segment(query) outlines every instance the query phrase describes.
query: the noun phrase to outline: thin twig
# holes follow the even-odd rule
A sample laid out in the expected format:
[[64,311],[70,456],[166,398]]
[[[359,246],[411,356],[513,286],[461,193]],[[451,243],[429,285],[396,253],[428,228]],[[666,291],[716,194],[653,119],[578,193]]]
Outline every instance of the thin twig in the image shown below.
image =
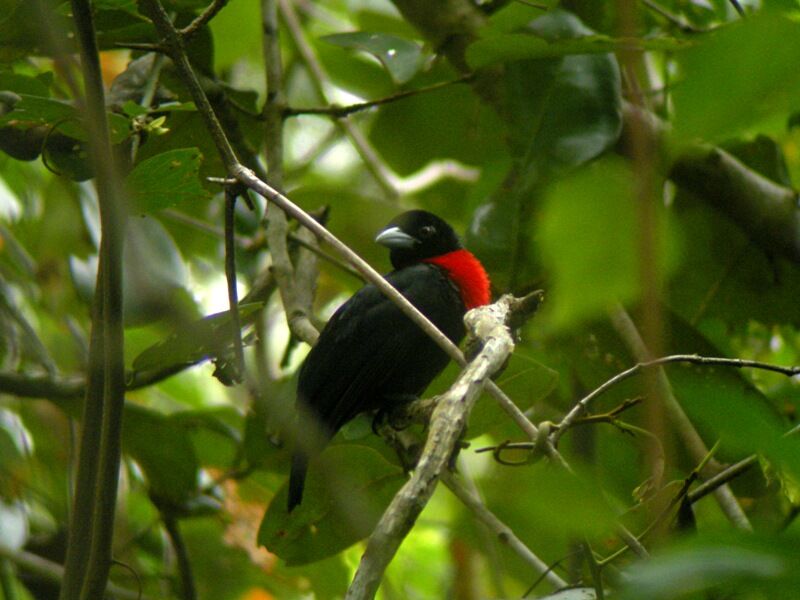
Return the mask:
[[[709,453],[708,448],[675,396],[670,382],[663,368],[657,366],[654,373],[653,383],[667,415],[674,424],[676,431],[683,441],[690,456],[697,462],[702,462]],[[641,361],[651,359],[652,355],[646,346],[633,320],[620,304],[611,311],[610,317],[615,329],[623,340],[633,356]],[[734,494],[727,485],[715,490],[715,497],[722,511],[735,526],[744,530],[752,530],[752,526]],[[710,464],[714,469],[715,463]]]
[[301,115],[326,115],[335,118],[340,118],[379,106],[391,103],[414,96],[439,90],[457,84],[470,82],[474,78],[474,74],[467,74],[455,79],[442,82],[423,87],[404,91],[377,99],[344,106],[334,104],[324,107],[312,107],[308,108],[286,107],[283,112],[284,117],[291,117]]
[[744,9],[738,0],[729,0],[730,3],[734,8],[738,14],[740,18],[745,18],[746,16]]
[[671,363],[685,363],[699,365],[705,365],[724,366],[741,369],[746,368],[765,370],[782,374],[790,377],[800,375],[800,366],[784,366],[744,359],[734,359],[722,357],[710,357],[693,354],[680,354],[667,356],[638,363],[628,369],[617,374],[582,398],[562,420],[552,434],[551,438],[554,443],[570,428],[575,425],[578,417],[586,411],[590,403],[616,385],[648,368],[652,368]]
[[688,495],[689,501],[693,503],[701,499],[719,488],[743,473],[758,462],[758,456],[752,455],[725,469],[716,475],[706,480],[691,492]]
[[688,34],[704,33],[709,30],[701,28],[695,26],[684,19],[668,10],[658,3],[653,0],[642,0],[642,3],[648,8],[662,17],[681,31]]
[[235,246],[235,208],[238,192],[232,185],[225,188],[225,270],[230,314],[231,320],[230,324],[237,366],[237,379],[245,376],[245,363],[241,329],[241,321],[238,309],[238,299]]
[[199,31],[204,26],[214,18],[220,10],[222,10],[228,2],[228,0],[213,0],[207,8],[187,26],[180,30],[181,35],[186,39],[188,39]]

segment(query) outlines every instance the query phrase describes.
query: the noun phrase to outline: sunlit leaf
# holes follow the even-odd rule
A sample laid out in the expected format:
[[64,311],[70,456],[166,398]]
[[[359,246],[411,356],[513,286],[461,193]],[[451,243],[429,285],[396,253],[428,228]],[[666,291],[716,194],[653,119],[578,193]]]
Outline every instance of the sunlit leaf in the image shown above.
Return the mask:
[[414,77],[424,62],[420,45],[399,36],[384,33],[362,32],[352,32],[324,36],[324,40],[334,45],[361,50],[367,52],[379,60],[390,75],[395,83],[400,84],[406,83]]
[[186,202],[199,202],[207,199],[211,196],[202,186],[199,179],[199,171],[203,156],[197,148],[188,148],[168,151],[139,162],[126,179],[126,185],[133,197],[133,203],[137,210],[144,212],[159,210]]

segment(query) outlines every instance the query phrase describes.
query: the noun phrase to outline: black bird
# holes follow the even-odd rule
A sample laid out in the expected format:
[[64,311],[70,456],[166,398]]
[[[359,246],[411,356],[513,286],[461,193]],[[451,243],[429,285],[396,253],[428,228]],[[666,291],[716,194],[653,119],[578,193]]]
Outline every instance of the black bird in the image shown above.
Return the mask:
[[[301,501],[309,455],[320,451],[323,445],[346,423],[362,412],[390,408],[419,396],[448,363],[448,356],[429,337],[374,286],[368,283],[339,308],[329,321],[300,369],[297,394],[298,411],[304,431],[315,431],[317,435],[306,435],[293,456],[289,485],[288,510],[292,511]],[[490,299],[489,280],[480,262],[462,246],[455,232],[445,221],[426,211],[414,210],[399,215],[380,232],[375,241],[389,248],[393,270],[385,278],[394,286],[452,341],[458,344],[465,335],[463,316],[468,309],[488,303]]]

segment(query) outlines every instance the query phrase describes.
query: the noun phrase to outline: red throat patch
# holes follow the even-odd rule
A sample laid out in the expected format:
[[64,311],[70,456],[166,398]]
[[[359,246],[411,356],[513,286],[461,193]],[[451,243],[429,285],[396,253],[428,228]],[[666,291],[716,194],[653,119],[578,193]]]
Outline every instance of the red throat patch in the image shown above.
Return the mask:
[[457,286],[460,291],[462,299],[467,310],[490,303],[490,284],[488,276],[478,259],[471,253],[463,248],[443,255],[422,260],[422,262],[434,264],[445,270],[450,278]]

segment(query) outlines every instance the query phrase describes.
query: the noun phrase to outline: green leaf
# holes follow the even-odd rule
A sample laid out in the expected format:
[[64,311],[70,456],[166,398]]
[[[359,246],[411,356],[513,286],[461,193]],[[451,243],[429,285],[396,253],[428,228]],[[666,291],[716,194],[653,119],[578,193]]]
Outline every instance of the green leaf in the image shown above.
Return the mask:
[[425,61],[419,45],[407,39],[391,34],[360,31],[356,32],[326,35],[322,39],[336,46],[361,50],[366,52],[378,59],[397,85],[406,83],[414,77]]
[[702,39],[696,46],[678,55],[680,65],[681,79],[675,86],[672,98],[675,106],[674,132],[679,141],[702,138],[710,141],[727,137],[776,113],[783,114],[793,105],[800,90],[800,70],[794,67],[800,63],[800,23],[777,14],[765,14],[750,17],[720,28]]
[[[588,161],[610,147],[617,139],[621,126],[621,99],[619,70],[613,55],[606,54],[566,56],[560,58],[515,62],[510,74],[511,108],[521,111],[518,116],[524,138],[519,141],[528,150],[524,163],[526,181],[539,181],[550,173],[559,173]],[[580,40],[595,33],[572,14],[562,10],[553,10],[530,24],[531,33],[552,43]]]
[[[134,359],[133,368],[137,371],[144,371],[195,364],[211,356],[215,356],[228,347],[232,340],[230,329],[231,319],[229,311],[224,311],[206,317],[183,327],[179,333],[174,334],[145,350]],[[240,318],[247,319],[263,307],[263,302],[239,306]]]
[[378,452],[362,446],[345,444],[328,447],[317,460],[312,461],[306,481],[303,503],[291,513],[287,513],[287,485],[283,486],[272,500],[259,529],[258,542],[285,560],[288,565],[299,565],[317,561],[336,554],[369,534],[391,499],[405,480],[403,469],[386,461]]
[[794,536],[774,536],[749,532],[745,534],[707,535],[681,542],[646,561],[634,565],[626,570],[625,577],[627,581],[620,596],[622,600],[646,599],[650,600],[666,600],[715,596],[734,596],[744,598],[771,598],[788,600],[795,596],[800,583],[800,564],[796,551],[799,540]]
[[40,77],[31,77],[11,72],[0,72],[0,90],[7,91],[11,91],[17,94],[24,94],[41,97],[49,97],[49,84]]
[[144,160],[138,164],[126,178],[126,185],[131,194],[134,205],[139,211],[148,212],[162,209],[186,202],[197,202],[207,200],[211,195],[202,187],[199,177],[199,172],[203,157],[198,148],[185,148],[165,152]]
[[796,300],[800,295],[800,269],[796,263],[781,257],[772,256],[758,246],[737,226],[710,207],[694,200],[678,197],[676,201],[675,219],[681,229],[685,255],[692,258],[683,262],[669,284],[669,305],[687,320],[697,322],[719,320],[740,331],[753,319],[767,325],[778,324],[792,324],[800,327],[800,304]]
[[[0,117],[0,124],[12,124],[18,127],[31,127],[45,125],[56,128],[63,134],[81,141],[86,141],[88,136],[79,114],[75,107],[66,102],[45,97],[19,93],[20,99],[14,106],[13,110]],[[112,144],[120,143],[129,137],[131,133],[128,119],[115,113],[107,113],[110,135]]]
[[[604,54],[585,54],[552,58],[514,61],[506,64],[503,88],[506,98],[504,115],[515,163],[491,196],[475,212],[466,243],[482,258],[489,261],[497,284],[503,289],[526,288],[540,276],[538,259],[532,251],[531,224],[537,202],[548,182],[594,158],[611,147],[617,139],[621,128],[620,78],[617,64],[613,56]],[[554,10],[530,23],[528,35],[551,43],[581,39],[595,34],[571,14],[562,10]]]
[[135,459],[145,474],[152,494],[176,507],[181,507],[191,498],[195,496],[199,466],[190,437],[180,422],[149,409],[127,402],[123,422],[123,443],[125,451]]
[[602,54],[627,50],[648,51],[675,51],[687,48],[691,43],[686,41],[668,37],[648,38],[614,38],[603,35],[587,35],[575,38],[551,41],[526,33],[509,33],[500,35],[493,35],[477,40],[468,47],[466,55],[470,67],[477,70],[498,63],[534,59],[563,57],[571,55]]

